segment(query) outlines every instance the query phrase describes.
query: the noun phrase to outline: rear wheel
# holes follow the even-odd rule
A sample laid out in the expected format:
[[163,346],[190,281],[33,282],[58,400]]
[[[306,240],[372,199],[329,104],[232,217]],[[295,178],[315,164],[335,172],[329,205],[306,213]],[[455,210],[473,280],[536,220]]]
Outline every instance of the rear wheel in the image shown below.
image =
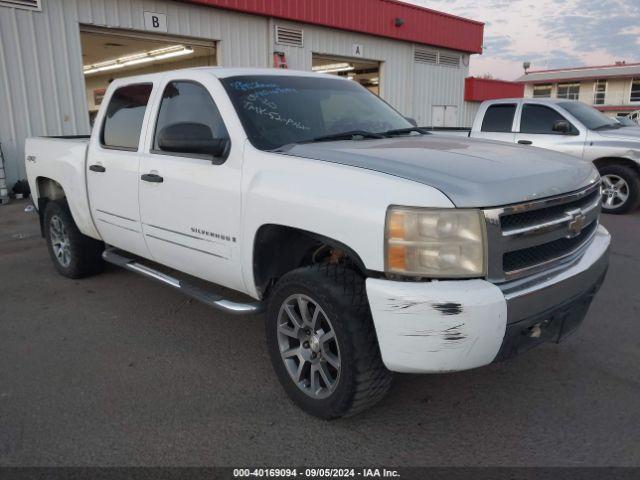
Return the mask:
[[78,229],[65,201],[49,201],[46,205],[44,213],[44,230],[50,256],[58,272],[64,276],[71,278],[81,278],[101,272],[105,266],[101,255],[104,248],[104,244],[81,233]]
[[602,179],[603,196],[602,199],[602,209],[604,213],[621,214],[626,213],[634,209],[637,205],[640,198],[640,180],[637,173],[630,167],[623,165],[607,165],[600,168],[600,172]]
[[279,379],[289,397],[308,414],[327,419],[356,414],[378,402],[387,393],[393,376],[383,365],[367,300],[364,280],[355,272],[342,266],[325,265],[305,267],[292,271],[281,278],[271,291],[267,315],[267,342],[272,363]]

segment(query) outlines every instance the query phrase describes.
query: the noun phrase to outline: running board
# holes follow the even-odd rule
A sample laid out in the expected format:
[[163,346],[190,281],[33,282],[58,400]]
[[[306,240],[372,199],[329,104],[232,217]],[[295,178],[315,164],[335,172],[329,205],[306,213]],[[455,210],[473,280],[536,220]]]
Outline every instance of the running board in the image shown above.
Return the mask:
[[244,303],[240,303],[229,300],[219,295],[212,293],[151,268],[138,262],[137,260],[127,257],[121,252],[114,248],[107,248],[102,255],[103,259],[107,262],[137,273],[178,290],[184,294],[214,308],[227,313],[238,315],[245,315],[259,313],[263,310],[263,304],[259,302]]

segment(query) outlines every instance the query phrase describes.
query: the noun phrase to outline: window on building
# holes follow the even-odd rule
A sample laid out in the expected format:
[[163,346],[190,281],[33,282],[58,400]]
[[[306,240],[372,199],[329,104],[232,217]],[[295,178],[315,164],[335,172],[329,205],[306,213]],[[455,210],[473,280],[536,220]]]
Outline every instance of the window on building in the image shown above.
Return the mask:
[[164,128],[171,124],[186,123],[204,125],[208,130],[201,129],[204,136],[203,140],[223,138],[228,138],[228,133],[218,109],[206,88],[200,84],[188,81],[173,81],[168,84],[164,91],[159,110],[153,149],[157,151],[161,150],[158,144],[159,138],[158,134]]
[[152,84],[135,84],[118,88],[111,97],[103,123],[101,138],[102,145],[109,148],[137,151],[138,147],[143,119],[150,94],[152,90]]
[[630,100],[632,102],[640,102],[640,78],[634,78],[632,81]]
[[516,104],[497,104],[489,107],[486,112],[482,124],[481,131],[486,132],[511,132],[512,130],[513,121],[516,109]]
[[557,93],[557,98],[572,100],[578,100],[579,96],[580,83],[566,83],[564,84],[558,84]]
[[534,85],[533,88],[533,98],[551,98],[552,86],[551,84],[545,84],[543,85]]
[[521,133],[541,134],[558,134],[553,129],[554,124],[559,121],[568,121],[560,113],[553,109],[543,105],[529,104],[524,104],[522,112],[520,130]]
[[607,80],[596,80],[594,87],[594,99],[593,103],[597,105],[601,105],[605,103],[605,98],[607,86]]

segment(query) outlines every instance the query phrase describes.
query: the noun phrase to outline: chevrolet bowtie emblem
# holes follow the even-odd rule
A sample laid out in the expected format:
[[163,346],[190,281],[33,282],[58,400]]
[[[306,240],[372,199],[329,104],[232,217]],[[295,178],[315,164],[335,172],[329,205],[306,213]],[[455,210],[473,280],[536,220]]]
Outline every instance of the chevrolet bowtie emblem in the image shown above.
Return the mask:
[[585,225],[586,221],[586,217],[582,211],[579,209],[574,211],[566,212],[572,217],[568,224],[568,233],[567,237],[571,238],[575,237],[581,233]]

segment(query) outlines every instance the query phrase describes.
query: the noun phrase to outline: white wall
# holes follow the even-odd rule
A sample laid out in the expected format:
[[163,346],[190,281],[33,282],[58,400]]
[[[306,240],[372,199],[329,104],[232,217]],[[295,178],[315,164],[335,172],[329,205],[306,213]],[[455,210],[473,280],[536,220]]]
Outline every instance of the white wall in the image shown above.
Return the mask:
[[363,59],[381,61],[380,95],[393,106],[405,114],[410,114],[411,108],[411,96],[406,94],[410,91],[409,84],[411,73],[413,47],[411,43],[404,42],[345,31],[340,31],[318,26],[297,24],[277,20],[273,20],[273,24],[303,29],[303,48],[279,45],[274,44],[274,50],[285,52],[289,68],[303,70],[311,70],[313,53],[348,57],[352,57],[352,44],[358,44],[363,46]]
[[467,105],[464,104],[464,80],[468,75],[468,55],[464,55],[465,62],[461,62],[461,66],[457,68],[449,67],[436,64],[414,63],[412,56],[411,61],[413,68],[412,78],[413,82],[411,89],[413,93],[411,113],[409,115],[416,119],[419,126],[432,126],[432,106],[437,105],[458,107],[458,121],[456,127],[471,126],[465,123]]
[[420,124],[429,124],[432,105],[458,105],[458,124],[463,127],[466,115],[463,99],[464,79],[468,72],[468,54],[460,68],[421,65],[413,62],[413,44],[395,40],[304,24],[304,48],[277,46],[274,41],[274,25],[296,25],[280,20],[166,0],[42,0],[42,12],[0,6],[0,138],[5,156],[8,181],[10,185],[18,179],[25,177],[23,141],[27,136],[88,134],[90,130],[88,116],[88,102],[82,70],[80,24],[144,31],[144,11],[167,14],[168,34],[217,41],[217,62],[223,66],[271,67],[273,50],[285,51],[289,68],[310,70],[313,53],[351,57],[354,42],[364,46],[364,58],[381,62],[380,96],[406,115],[417,118]]
[[[621,106],[630,105],[630,98],[631,84],[632,80],[628,78],[618,79],[607,79],[607,87],[604,105],[612,105]],[[588,104],[593,105],[595,80],[581,80],[579,81],[568,81],[559,83],[580,83],[579,100]],[[531,98],[533,95],[533,84],[525,84],[525,98]],[[551,97],[556,99],[557,93],[557,89],[558,83],[553,83]]]
[[168,34],[219,41],[218,62],[227,66],[266,66],[270,60],[268,44],[268,19],[200,6],[157,0],[42,0],[42,12],[0,6],[0,113],[0,140],[4,152],[8,185],[25,176],[24,160],[24,139],[29,136],[89,134],[88,108],[83,75],[79,24],[139,30],[144,30],[144,11],[148,11],[167,14]]

